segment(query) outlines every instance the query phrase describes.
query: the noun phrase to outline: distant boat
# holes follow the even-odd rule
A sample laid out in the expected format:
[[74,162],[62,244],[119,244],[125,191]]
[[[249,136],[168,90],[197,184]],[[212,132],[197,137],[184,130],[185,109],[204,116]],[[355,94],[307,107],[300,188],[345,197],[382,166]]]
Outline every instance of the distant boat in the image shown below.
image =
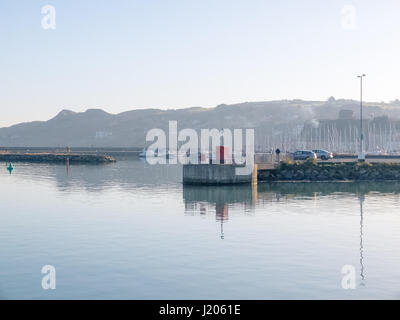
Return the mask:
[[168,159],[174,156],[175,156],[175,154],[169,151],[161,151],[157,149],[153,150],[155,151],[153,152],[150,151],[148,155],[147,153],[147,150],[145,148],[139,153],[139,157],[141,158],[145,158],[149,156],[152,157],[166,157],[166,159]]

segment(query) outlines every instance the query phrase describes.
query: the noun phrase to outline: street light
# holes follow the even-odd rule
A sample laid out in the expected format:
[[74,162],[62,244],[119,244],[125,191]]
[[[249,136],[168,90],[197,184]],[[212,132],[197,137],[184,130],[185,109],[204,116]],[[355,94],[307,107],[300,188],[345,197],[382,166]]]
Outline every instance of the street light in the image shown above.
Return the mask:
[[363,77],[367,76],[364,74],[361,75],[356,76],[359,78],[360,78],[360,148],[358,157],[358,161],[365,161],[365,155],[363,152],[363,137],[364,139],[363,132],[362,111],[362,83]]

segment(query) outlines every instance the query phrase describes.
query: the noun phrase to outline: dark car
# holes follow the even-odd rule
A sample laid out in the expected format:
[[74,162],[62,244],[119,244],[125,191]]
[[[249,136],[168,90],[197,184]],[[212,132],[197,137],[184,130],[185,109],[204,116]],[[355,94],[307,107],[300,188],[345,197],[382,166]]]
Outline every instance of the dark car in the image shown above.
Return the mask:
[[299,150],[295,152],[294,152],[293,156],[293,160],[304,160],[313,159],[317,159],[317,155],[312,151],[308,150]]

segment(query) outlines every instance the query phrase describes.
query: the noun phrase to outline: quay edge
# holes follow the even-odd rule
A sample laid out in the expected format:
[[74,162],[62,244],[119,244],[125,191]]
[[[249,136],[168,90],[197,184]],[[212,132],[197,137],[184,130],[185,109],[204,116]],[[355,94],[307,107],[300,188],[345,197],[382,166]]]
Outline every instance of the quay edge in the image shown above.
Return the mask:
[[111,163],[116,162],[115,158],[107,155],[85,154],[52,153],[0,153],[0,162],[17,162],[40,163],[64,163],[68,160],[70,164],[76,163],[85,164],[98,164]]

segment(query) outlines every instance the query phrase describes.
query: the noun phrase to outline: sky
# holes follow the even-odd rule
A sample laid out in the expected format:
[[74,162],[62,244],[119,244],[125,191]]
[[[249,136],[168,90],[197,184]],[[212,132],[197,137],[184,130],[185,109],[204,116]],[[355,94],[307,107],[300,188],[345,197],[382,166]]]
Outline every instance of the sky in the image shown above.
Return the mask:
[[[315,0],[245,0],[241,1],[233,0],[46,0],[0,0],[0,127],[26,121],[50,119],[63,109],[83,111],[89,108],[101,108],[111,113],[143,108],[181,108],[197,106],[213,107],[219,104],[287,99],[325,100],[329,97],[359,99],[359,81],[356,76],[361,73],[367,74],[364,80],[364,99],[368,101],[389,101],[400,98],[398,81],[400,49],[398,34],[400,30],[400,0],[325,1]],[[42,7],[50,4],[55,10],[55,29],[42,27],[42,19],[48,24],[48,13],[42,13]]]

